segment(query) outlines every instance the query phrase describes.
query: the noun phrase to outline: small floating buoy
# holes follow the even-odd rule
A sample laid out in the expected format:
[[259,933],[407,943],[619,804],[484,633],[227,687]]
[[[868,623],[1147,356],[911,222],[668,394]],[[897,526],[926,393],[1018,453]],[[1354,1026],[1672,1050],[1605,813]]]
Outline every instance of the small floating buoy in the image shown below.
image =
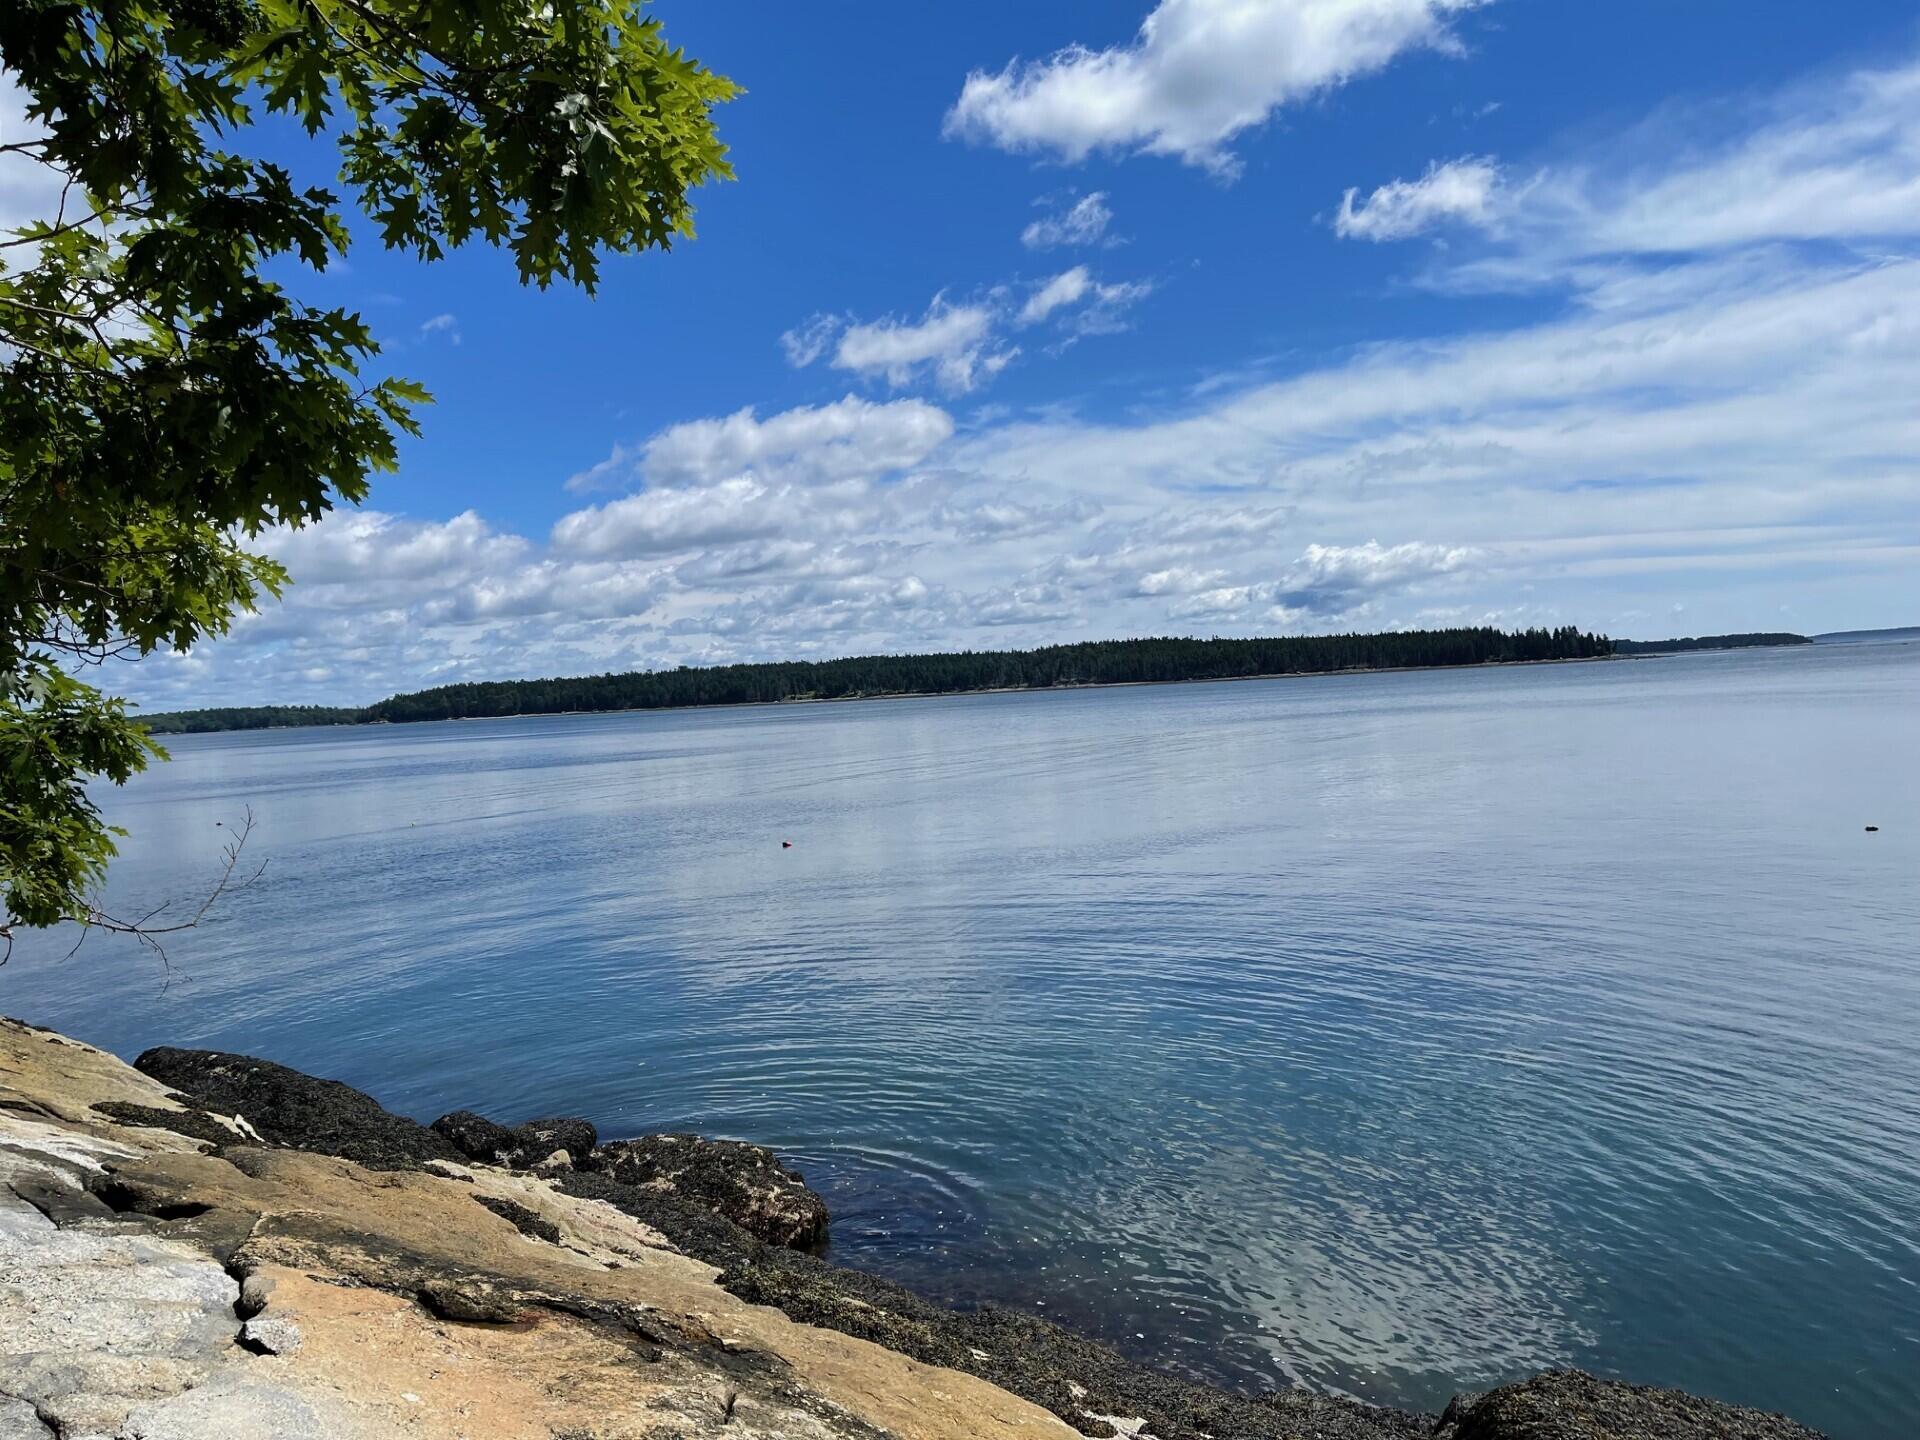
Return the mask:
[[1869,833],[1877,833],[1879,829],[1877,825],[1870,824],[1865,826],[1865,831]]
[[792,848],[792,841],[783,840],[780,845],[784,849],[788,849]]

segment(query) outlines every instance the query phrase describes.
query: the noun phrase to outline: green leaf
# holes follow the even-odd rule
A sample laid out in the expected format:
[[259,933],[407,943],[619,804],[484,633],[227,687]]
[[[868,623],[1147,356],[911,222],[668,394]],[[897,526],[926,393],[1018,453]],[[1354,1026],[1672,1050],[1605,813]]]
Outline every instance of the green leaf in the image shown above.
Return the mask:
[[739,89],[668,45],[659,24],[624,0],[10,0],[0,7],[0,59],[47,133],[41,158],[74,180],[69,199],[106,223],[64,227],[34,221],[0,265],[0,877],[11,924],[43,925],[80,913],[114,849],[90,795],[89,779],[121,783],[160,753],[117,701],[75,679],[68,669],[121,648],[191,650],[289,583],[282,566],[242,546],[272,527],[304,525],[367,494],[371,475],[398,467],[398,436],[416,435],[429,392],[408,379],[362,379],[379,347],[361,316],[309,306],[266,273],[324,270],[349,244],[339,198],[320,187],[301,188],[250,144],[255,108],[293,116],[315,143],[336,145],[343,182],[386,244],[431,260],[476,236],[511,248],[522,281],[596,286],[604,256],[662,248],[692,231],[691,191],[731,174],[711,114]]

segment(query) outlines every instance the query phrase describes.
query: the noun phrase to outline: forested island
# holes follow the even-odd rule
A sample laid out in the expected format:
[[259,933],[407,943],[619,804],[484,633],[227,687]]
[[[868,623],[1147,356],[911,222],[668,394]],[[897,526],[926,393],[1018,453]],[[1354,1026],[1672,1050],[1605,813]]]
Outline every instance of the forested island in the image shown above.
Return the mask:
[[1808,636],[1785,632],[1750,632],[1650,641],[1613,641],[1614,652],[1621,655],[1680,653],[1695,651],[1806,645],[1814,643]]
[[229,707],[158,713],[142,718],[142,723],[153,733],[185,733],[359,724],[366,722],[368,712],[364,708],[300,705],[280,706]]
[[1510,631],[1481,627],[1365,634],[1239,639],[1157,638],[1087,642],[1020,651],[980,651],[729,665],[567,678],[467,683],[401,694],[357,710],[322,707],[249,707],[157,713],[142,719],[152,732],[162,734],[314,724],[388,723],[545,714],[950,694],[986,691],[1229,679],[1358,671],[1604,658],[1615,651],[1607,637],[1567,627]]

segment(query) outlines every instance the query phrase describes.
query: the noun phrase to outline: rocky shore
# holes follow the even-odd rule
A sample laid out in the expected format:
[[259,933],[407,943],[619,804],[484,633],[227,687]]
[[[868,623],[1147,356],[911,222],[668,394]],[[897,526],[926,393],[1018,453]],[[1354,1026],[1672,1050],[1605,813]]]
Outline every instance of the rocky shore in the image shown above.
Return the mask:
[[829,1215],[801,1177],[761,1147],[673,1134],[603,1143],[588,1121],[554,1117],[510,1125],[464,1111],[421,1126],[349,1087],[249,1057],[161,1047],[128,1064],[76,1040],[0,1019],[0,1440],[299,1440],[398,1436],[610,1440],[632,1437],[1136,1437],[1172,1440],[1820,1440],[1784,1417],[1562,1370],[1452,1402],[1441,1417],[1397,1412],[1291,1390],[1244,1397],[1164,1376],[1035,1317],[994,1308],[958,1312],[818,1257]]

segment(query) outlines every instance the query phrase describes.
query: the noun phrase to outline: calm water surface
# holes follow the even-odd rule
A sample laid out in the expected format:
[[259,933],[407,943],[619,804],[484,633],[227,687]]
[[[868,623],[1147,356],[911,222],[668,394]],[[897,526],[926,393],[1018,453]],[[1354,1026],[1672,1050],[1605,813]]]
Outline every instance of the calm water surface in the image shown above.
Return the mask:
[[1836,646],[1577,666],[184,738],[170,763],[108,800],[132,835],[112,882],[125,910],[205,891],[225,830],[250,805],[267,873],[174,947],[175,981],[126,942],[24,945],[0,976],[0,1008],[129,1054],[158,1041],[248,1050],[358,1085],[410,1114],[584,1112],[611,1135],[675,1126],[763,1141],[796,1158],[833,1206],[835,1257],[952,1298],[1036,1305],[1139,1356],[1243,1387],[1292,1381],[1430,1409],[1458,1390],[1563,1361],[1789,1411],[1845,1440],[1911,1440],[1920,1416],[1920,645]]

